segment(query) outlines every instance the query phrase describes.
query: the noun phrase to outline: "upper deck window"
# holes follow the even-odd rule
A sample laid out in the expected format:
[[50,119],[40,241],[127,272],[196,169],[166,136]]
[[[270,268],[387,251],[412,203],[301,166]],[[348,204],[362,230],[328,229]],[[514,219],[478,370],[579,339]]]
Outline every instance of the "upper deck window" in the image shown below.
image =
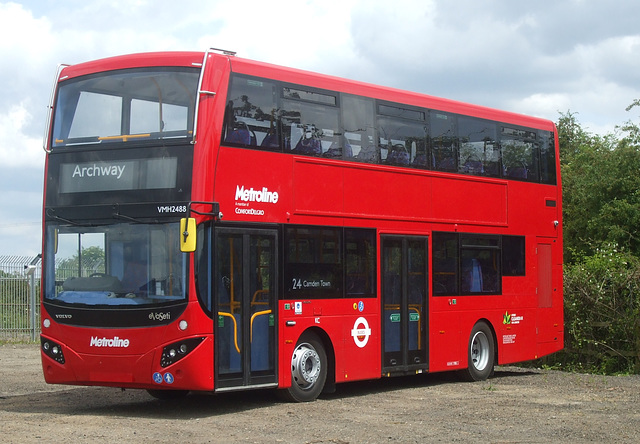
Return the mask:
[[508,178],[535,182],[539,181],[538,164],[538,155],[539,143],[536,132],[530,130],[506,127],[502,127],[501,139],[502,156],[504,172],[504,176]]
[[500,173],[500,164],[501,160],[500,147],[497,141],[497,126],[495,122],[471,117],[466,117],[460,116],[458,120],[459,149],[458,166],[458,172],[476,175],[499,177]]
[[288,87],[283,87],[283,98],[306,100],[305,101],[315,102],[327,105],[336,105],[337,101],[335,96],[327,94]]
[[395,102],[305,85],[287,84],[277,80],[232,73],[226,104],[222,141],[224,145],[382,165],[386,165],[522,181],[556,184],[556,150],[554,132],[527,127],[516,127],[496,120]]
[[57,147],[81,144],[93,144],[113,142],[127,142],[150,139],[183,138],[191,137],[192,133],[199,70],[191,68],[155,68],[151,69],[131,69],[101,73],[61,82],[58,91],[55,105],[52,146]]

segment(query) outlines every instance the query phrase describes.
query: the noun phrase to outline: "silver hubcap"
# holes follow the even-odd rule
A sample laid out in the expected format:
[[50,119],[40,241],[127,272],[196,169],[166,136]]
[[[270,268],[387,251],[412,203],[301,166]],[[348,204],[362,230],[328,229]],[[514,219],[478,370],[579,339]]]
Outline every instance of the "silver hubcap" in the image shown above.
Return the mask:
[[490,348],[488,339],[484,332],[479,331],[475,333],[471,342],[471,348],[470,352],[473,366],[476,370],[481,371],[485,369],[489,361],[489,352]]
[[301,343],[294,351],[291,364],[292,368],[292,377],[294,382],[302,389],[309,389],[315,384],[320,374],[321,366],[320,357],[314,348],[309,343]]

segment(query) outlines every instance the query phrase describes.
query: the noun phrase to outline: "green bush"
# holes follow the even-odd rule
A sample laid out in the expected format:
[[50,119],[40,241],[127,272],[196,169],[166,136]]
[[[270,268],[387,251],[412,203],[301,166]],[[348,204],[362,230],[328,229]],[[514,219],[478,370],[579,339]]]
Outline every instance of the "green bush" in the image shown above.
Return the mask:
[[553,359],[572,369],[601,373],[640,373],[640,259],[614,244],[606,244],[595,250],[594,254],[587,256],[578,255],[573,263],[565,266],[564,275],[565,317],[565,351]]

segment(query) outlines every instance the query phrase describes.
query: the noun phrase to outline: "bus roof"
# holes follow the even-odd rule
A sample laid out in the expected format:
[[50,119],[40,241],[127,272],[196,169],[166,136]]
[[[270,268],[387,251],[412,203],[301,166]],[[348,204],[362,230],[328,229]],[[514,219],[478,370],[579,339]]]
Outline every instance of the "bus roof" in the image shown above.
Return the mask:
[[550,120],[473,104],[443,98],[420,93],[363,82],[292,68],[275,65],[237,57],[230,58],[233,72],[276,79],[282,81],[307,85],[352,94],[367,96],[381,100],[400,103],[493,120],[546,130],[555,131],[555,124]]
[[[213,57],[227,57],[231,62],[232,72],[269,78],[295,84],[299,84],[351,94],[367,96],[382,100],[493,120],[555,132],[555,124],[550,120],[473,104],[438,97],[425,94],[387,87],[349,79],[237,57],[227,52],[212,52]],[[60,81],[79,76],[105,71],[143,67],[168,66],[201,67],[205,52],[155,52],[131,54],[105,58],[64,67],[59,76]]]
[[149,52],[117,56],[90,61],[72,65],[65,66],[62,70],[59,77],[60,81],[76,77],[100,72],[132,68],[166,66],[202,67],[204,52]]

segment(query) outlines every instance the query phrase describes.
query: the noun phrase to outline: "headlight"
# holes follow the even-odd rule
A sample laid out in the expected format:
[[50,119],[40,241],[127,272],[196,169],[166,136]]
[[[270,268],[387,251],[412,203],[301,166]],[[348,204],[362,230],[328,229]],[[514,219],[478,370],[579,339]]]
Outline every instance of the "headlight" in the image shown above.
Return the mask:
[[61,364],[65,364],[65,359],[63,354],[62,347],[58,344],[52,341],[41,336],[41,348],[46,355]]
[[203,337],[199,337],[197,338],[192,338],[183,340],[164,347],[163,350],[160,362],[161,367],[166,367],[173,364],[183,358],[196,348],[205,338]]

